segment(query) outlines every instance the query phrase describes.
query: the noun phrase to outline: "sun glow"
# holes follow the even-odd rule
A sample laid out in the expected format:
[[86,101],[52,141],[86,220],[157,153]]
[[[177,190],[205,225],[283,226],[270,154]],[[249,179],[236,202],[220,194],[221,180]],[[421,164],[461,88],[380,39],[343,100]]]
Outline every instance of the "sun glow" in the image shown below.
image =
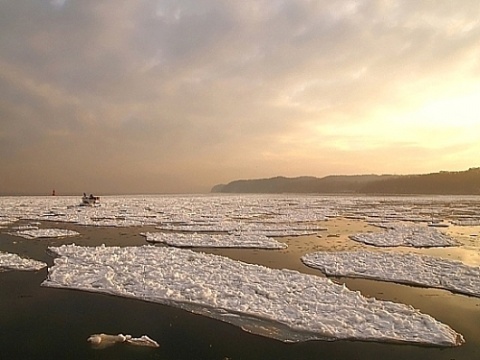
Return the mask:
[[413,113],[405,114],[414,121],[427,126],[440,126],[452,128],[456,128],[479,125],[478,119],[480,112],[478,106],[480,102],[480,87],[473,92],[454,97],[446,97],[433,100],[414,110]]

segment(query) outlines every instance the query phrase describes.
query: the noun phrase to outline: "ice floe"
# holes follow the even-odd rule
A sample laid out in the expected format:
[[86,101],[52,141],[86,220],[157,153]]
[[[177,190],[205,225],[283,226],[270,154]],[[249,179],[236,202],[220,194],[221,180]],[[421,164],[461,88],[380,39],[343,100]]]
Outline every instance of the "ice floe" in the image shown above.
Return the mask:
[[83,247],[72,245],[63,245],[59,247],[49,247],[49,251],[57,257],[43,285],[53,287],[78,289],[140,299],[179,307],[207,315],[242,326],[242,319],[252,319],[263,324],[262,329],[270,328],[275,329],[270,336],[286,341],[294,341],[318,339],[352,339],[430,344],[442,346],[455,346],[464,343],[463,337],[449,327],[407,305],[367,298],[323,277],[305,274],[290,270],[279,270],[232,260],[224,257],[175,248],[150,246],[134,247]]
[[156,348],[160,346],[157,342],[146,335],[142,335],[140,338],[135,338],[130,335],[125,335],[121,334],[115,335],[111,335],[103,333],[91,335],[87,340],[89,342],[96,348],[102,349],[113,345],[117,343],[125,343],[135,345],[137,346],[152,347]]
[[37,223],[31,223],[29,224],[14,226],[11,227],[12,230],[20,231],[29,230],[34,230],[38,229]]
[[0,228],[5,227],[8,225],[9,225],[16,222],[18,219],[16,218],[5,216],[0,215]]
[[355,241],[371,245],[382,247],[406,246],[421,247],[439,247],[456,246],[460,244],[457,240],[439,231],[438,229],[420,225],[413,225],[402,223],[379,223],[374,225],[387,229],[386,231],[375,233],[362,233],[351,235],[350,238]]
[[155,227],[159,230],[189,232],[201,233],[202,232],[225,232],[230,234],[261,235],[272,237],[302,236],[309,235],[314,235],[321,231],[326,231],[327,227],[319,226],[313,223],[300,223],[296,222],[290,223],[260,223],[256,221],[247,223],[230,221],[219,221],[221,222],[201,223],[175,224],[168,223]]
[[28,239],[45,238],[59,238],[76,236],[80,235],[78,232],[70,230],[53,228],[49,229],[44,229],[26,228],[28,229],[19,230],[10,234]]
[[147,242],[156,243],[163,243],[167,245],[179,247],[195,247],[238,248],[255,248],[278,249],[282,249],[287,248],[287,245],[271,238],[263,235],[246,234],[242,235],[218,234],[192,233],[168,233],[154,232],[141,233],[146,239]]
[[303,255],[302,260],[306,265],[320,270],[327,275],[337,276],[371,278],[372,279],[445,289],[454,292],[480,297],[480,267],[469,266],[458,261],[417,254],[404,254],[375,251],[356,251],[334,252],[324,251]]
[[16,254],[12,253],[0,252],[0,272],[10,270],[32,271],[41,269],[47,266],[47,264],[36,260],[31,259],[23,258]]
[[480,219],[463,219],[461,220],[454,220],[453,219],[452,224],[459,226],[480,226]]

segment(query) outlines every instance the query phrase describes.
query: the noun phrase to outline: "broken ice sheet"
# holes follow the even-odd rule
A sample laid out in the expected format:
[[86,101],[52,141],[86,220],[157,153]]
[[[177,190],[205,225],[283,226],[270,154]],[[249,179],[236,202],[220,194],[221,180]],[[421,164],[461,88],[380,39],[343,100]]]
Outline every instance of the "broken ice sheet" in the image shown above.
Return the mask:
[[55,238],[68,237],[80,235],[78,232],[70,230],[62,229],[29,229],[25,230],[21,230],[11,233],[14,235],[28,239],[45,238]]
[[243,319],[252,319],[272,329],[271,336],[284,341],[326,340],[348,339],[456,346],[464,342],[463,337],[449,327],[407,305],[367,298],[325,278],[289,270],[281,270],[245,263],[220,256],[195,252],[176,248],[147,246],[139,247],[83,247],[72,245],[65,245],[58,247],[50,247],[49,251],[57,256],[43,286],[78,289],[140,299],[179,307],[242,326]]
[[275,223],[253,222],[247,223],[243,222],[225,221],[220,221],[217,223],[204,223],[174,224],[165,224],[155,227],[160,230],[195,233],[216,232],[225,232],[231,235],[261,235],[271,237],[278,237],[297,236],[314,235],[321,231],[326,231],[327,229],[318,225],[307,223]]
[[425,287],[431,287],[444,289],[459,293],[480,297],[480,267],[469,266],[459,261],[452,260],[417,254],[411,254],[391,253],[375,251],[356,251],[334,252],[325,251],[307,254],[302,257],[302,261],[308,266],[320,269],[324,274],[335,276],[358,277],[417,285]]
[[190,233],[162,233],[158,232],[154,233],[148,232],[141,234],[146,237],[146,242],[157,243],[163,243],[171,246],[182,247],[198,247],[247,248],[283,249],[287,248],[286,244],[282,243],[263,235],[243,234],[238,235],[220,234]]
[[27,271],[38,270],[44,268],[48,264],[35,260],[31,259],[23,258],[16,254],[10,253],[0,252],[0,272],[4,271],[13,270],[18,270]]
[[5,216],[0,215],[0,228],[6,227],[6,226],[14,223],[19,220],[18,219],[18,218],[11,217]]
[[389,223],[385,224],[379,223],[374,225],[387,229],[386,231],[375,233],[362,233],[351,235],[350,238],[355,241],[371,245],[382,247],[408,246],[419,247],[437,247],[456,246],[460,244],[457,240],[439,231],[438,229],[419,225],[408,225],[401,223]]

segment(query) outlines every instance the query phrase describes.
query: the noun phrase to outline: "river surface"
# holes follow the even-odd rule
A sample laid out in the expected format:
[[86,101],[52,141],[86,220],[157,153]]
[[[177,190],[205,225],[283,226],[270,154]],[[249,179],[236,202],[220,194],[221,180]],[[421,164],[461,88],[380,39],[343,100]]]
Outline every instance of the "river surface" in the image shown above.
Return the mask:
[[[136,300],[74,290],[48,288],[39,286],[48,274],[46,269],[30,272],[11,271],[0,273],[0,359],[219,359],[347,359],[410,359],[469,360],[480,359],[480,299],[444,291],[370,280],[338,278],[332,279],[368,296],[409,304],[445,323],[464,336],[466,344],[455,348],[445,348],[359,341],[312,341],[300,343],[286,343],[246,331],[233,325],[168,306]],[[235,249],[197,249],[274,268],[288,268],[323,277],[319,271],[304,266],[299,259],[303,254],[319,250],[351,250],[366,247],[349,239],[348,235],[360,232],[380,230],[359,218],[340,216],[321,222],[327,229],[318,236],[277,238],[290,246],[285,250]],[[70,243],[93,246],[104,244],[124,246],[147,244],[140,232],[155,231],[153,226],[120,228],[116,227],[94,227],[68,223],[40,222],[39,227],[55,227],[77,231],[82,235],[73,238],[28,240],[9,234],[12,227],[29,221],[21,220],[0,230],[0,251],[12,252],[52,264],[53,260],[46,252],[47,247]],[[478,226],[452,226],[445,230],[463,243],[461,247],[434,249],[413,249],[399,248],[398,251],[412,251],[461,260],[475,266],[480,266]],[[136,337],[146,334],[160,344],[159,348],[144,348],[120,343],[104,349],[94,348],[85,340],[94,333],[130,334]]]

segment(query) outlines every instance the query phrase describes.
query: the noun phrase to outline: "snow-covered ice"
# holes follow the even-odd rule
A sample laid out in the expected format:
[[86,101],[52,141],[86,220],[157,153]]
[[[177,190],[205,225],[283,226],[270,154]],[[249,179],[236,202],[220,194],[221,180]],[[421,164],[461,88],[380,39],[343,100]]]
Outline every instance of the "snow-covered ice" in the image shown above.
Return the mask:
[[255,230],[257,234],[265,230],[264,236],[295,236],[315,233],[326,229],[318,226],[316,222],[326,220],[328,216],[336,215],[330,203],[320,201],[314,197],[243,195],[239,196],[231,195],[198,195],[196,196],[102,196],[102,205],[97,207],[79,206],[80,197],[61,196],[49,197],[0,197],[0,220],[9,225],[12,221],[25,220],[63,222],[74,223],[86,226],[132,227],[137,226],[157,226],[161,229],[167,230],[199,232],[204,231],[246,232]]
[[391,253],[376,251],[355,251],[335,252],[323,251],[303,255],[302,260],[306,265],[320,270],[327,275],[368,278],[444,289],[459,293],[480,297],[480,267],[469,266],[458,261],[417,254],[409,254]]
[[371,245],[382,247],[407,246],[420,247],[439,247],[456,246],[461,244],[453,238],[441,232],[436,228],[429,227],[421,225],[413,225],[402,223],[392,223],[382,224],[373,224],[388,230],[376,233],[362,233],[351,235],[350,238],[355,241]]
[[238,235],[218,234],[192,233],[174,233],[148,232],[141,234],[146,237],[146,241],[153,243],[163,243],[167,245],[179,247],[190,247],[243,248],[256,248],[279,249],[287,248],[287,245],[264,235],[256,235],[242,234]]
[[463,337],[449,327],[407,305],[367,298],[325,278],[289,270],[279,270],[232,260],[224,257],[175,248],[150,246],[134,247],[83,247],[72,245],[64,245],[59,247],[50,247],[49,251],[57,256],[43,285],[62,288],[70,288],[141,299],[183,308],[242,326],[242,319],[253,319],[257,322],[263,322],[263,329],[270,327],[284,330],[283,334],[276,332],[274,336],[285,341],[320,339],[357,339],[375,341],[386,341],[455,346],[464,342]]
[[31,259],[23,258],[16,254],[12,253],[0,252],[0,272],[9,270],[13,270],[32,271],[41,269],[47,266],[47,264],[36,260]]
[[[196,238],[189,246],[199,244],[196,232],[225,237],[222,241],[209,242],[224,246],[224,240],[231,241],[231,236],[240,236],[244,239],[256,239],[259,247],[276,246],[273,237],[315,234],[318,238],[331,218],[360,219],[371,224],[394,224],[380,235],[356,234],[357,238],[382,246],[450,246],[459,244],[444,234],[428,231],[428,224],[464,225],[478,228],[468,230],[472,236],[478,234],[480,221],[480,196],[332,196],[310,195],[253,195],[211,194],[207,195],[135,196],[102,196],[101,207],[79,207],[80,196],[0,197],[0,231],[9,233],[34,229],[23,228],[25,222],[40,221],[39,226],[45,222],[70,223],[87,226],[109,226],[122,227],[151,226],[166,234],[170,231],[179,231]],[[240,326],[249,327],[254,322],[266,319],[280,328],[294,328],[297,333],[303,331],[302,335],[295,335],[290,330],[284,339],[305,339],[319,337],[353,338],[363,331],[366,316],[363,311],[358,316],[355,306],[349,305],[341,309],[343,313],[338,322],[332,312],[327,319],[328,308],[320,311],[324,316],[313,315],[312,321],[289,314],[285,315],[279,312],[281,320],[274,316],[264,316],[262,306],[256,305],[252,311],[242,311]],[[214,288],[216,296],[230,306],[225,310],[209,304],[221,304],[220,300],[195,302],[195,297],[185,302],[178,301],[174,291],[182,288],[185,293],[199,294],[208,293],[210,287],[200,289],[183,284],[188,274],[179,273],[181,280],[179,287],[167,281],[169,296],[153,295],[141,291],[133,293],[148,300],[148,296],[154,297],[154,301],[168,303],[235,323],[240,318],[232,308],[236,308],[228,291],[235,294],[249,293],[246,288],[236,289],[234,285],[226,288],[227,292]],[[278,274],[272,274],[271,285],[261,285],[273,299],[284,291],[295,292],[291,289],[304,289],[303,285],[283,280],[276,286]],[[94,268],[101,272],[95,285],[100,289],[110,289],[109,280],[125,275],[119,267],[108,271],[95,265]],[[127,263],[136,260],[125,255],[124,269],[134,268],[135,272],[131,280],[133,287],[140,286],[138,276],[151,267]],[[449,233],[457,231],[457,237],[470,246],[462,245],[461,251],[475,252],[479,247],[477,238],[465,239],[460,232],[450,226]],[[301,300],[292,300],[295,306],[321,306],[308,297]],[[363,339],[378,339],[383,329],[376,332],[367,332],[359,337]],[[363,321],[344,324],[347,310]],[[249,298],[236,297],[241,309],[249,309]],[[403,337],[403,333],[390,333],[383,338],[391,341],[395,337]],[[452,264],[452,274],[461,268],[462,263]],[[338,310],[342,300],[329,304]],[[425,342],[422,337],[416,340],[403,339],[399,341]],[[237,283],[250,274],[249,270],[237,279]],[[161,265],[157,265],[160,269],[150,269],[152,273],[163,270]],[[258,241],[263,237],[270,238],[265,243]],[[249,325],[245,325],[245,317],[250,319]],[[299,322],[299,326],[291,326],[291,322]],[[122,292],[125,284],[115,291]],[[244,242],[241,247],[246,247],[251,243]],[[314,335],[309,332],[311,322]],[[324,294],[319,294],[319,299],[325,299]],[[299,281],[311,282],[300,277]]]
[[10,217],[6,216],[2,216],[0,213],[0,228],[6,227],[8,225],[12,224],[18,220],[17,218]]
[[159,230],[190,232],[225,232],[231,234],[245,234],[262,235],[272,237],[302,236],[309,235],[314,235],[321,231],[326,231],[327,228],[318,226],[314,224],[290,223],[292,224],[274,223],[260,223],[256,222],[246,223],[229,221],[227,222],[223,221],[218,223],[200,223],[178,224],[168,224],[170,223],[155,227]]
[[480,219],[466,219],[464,220],[456,220],[452,221],[452,224],[460,226],[480,226]]
[[141,337],[137,338],[131,337],[131,335],[128,335],[126,342],[133,345],[147,347],[152,347],[156,348],[160,346],[159,345],[158,342],[157,342],[146,335],[142,335]]
[[480,224],[480,216],[478,209],[480,198],[473,196],[401,197],[352,196],[274,195],[211,195],[178,196],[102,196],[102,204],[98,207],[78,206],[81,197],[66,196],[22,197],[0,197],[0,226],[7,226],[16,221],[27,220],[62,222],[74,223],[87,226],[113,226],[117,227],[156,226],[160,229],[177,231],[248,232],[270,236],[292,236],[316,233],[326,229],[317,223],[336,217],[360,219],[373,223],[407,221],[411,223],[429,224],[442,222],[473,226]]
[[137,346],[152,347],[158,348],[159,346],[158,342],[157,342],[146,335],[142,335],[141,337],[137,338],[132,337],[132,335],[125,335],[121,334],[113,335],[103,333],[91,335],[87,340],[89,342],[97,348],[103,348],[111,346],[117,343],[125,343],[135,345]]
[[64,229],[50,228],[52,229],[29,229],[19,230],[10,234],[28,239],[45,238],[59,238],[76,236],[80,235],[78,232],[70,230]]

